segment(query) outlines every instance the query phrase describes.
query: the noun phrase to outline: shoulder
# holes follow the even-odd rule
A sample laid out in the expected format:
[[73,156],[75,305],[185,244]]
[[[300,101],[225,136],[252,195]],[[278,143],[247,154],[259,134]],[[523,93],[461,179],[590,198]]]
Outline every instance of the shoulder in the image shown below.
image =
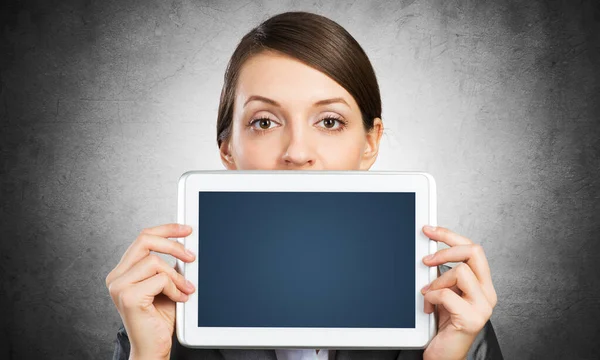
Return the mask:
[[[215,360],[223,360],[224,358],[219,349],[197,349],[185,347],[179,343],[175,333],[173,333],[172,344],[173,344],[170,358],[181,360],[190,359]],[[123,324],[121,324],[117,332],[115,347],[112,360],[128,360],[130,353],[130,343],[127,332]]]
[[503,357],[498,340],[495,333],[494,329],[490,320],[489,320],[477,336],[470,348],[467,359],[470,360],[503,360]]
[[125,329],[122,323],[117,332],[116,341],[113,356],[113,360],[126,360],[129,358],[130,350],[130,344],[127,333]]

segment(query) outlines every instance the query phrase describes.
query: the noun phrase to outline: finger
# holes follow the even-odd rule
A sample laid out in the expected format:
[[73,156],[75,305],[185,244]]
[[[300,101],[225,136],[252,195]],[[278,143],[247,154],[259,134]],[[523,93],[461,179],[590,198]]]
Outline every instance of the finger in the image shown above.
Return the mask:
[[490,267],[482,246],[478,244],[471,244],[467,245],[459,245],[449,248],[440,250],[430,256],[423,259],[424,264],[431,266],[435,266],[449,262],[464,262],[471,268],[478,280],[482,284],[485,293],[489,300],[494,300],[496,296],[492,281]]
[[438,226],[434,228],[436,230],[431,230],[424,226],[422,230],[431,240],[439,241],[444,243],[450,246],[463,245],[472,244],[473,242],[469,239],[461,235],[455,233],[446,228]]
[[[182,244],[176,241],[167,239],[150,233],[157,233],[160,231],[144,230],[142,232],[124,253],[120,261],[114,269],[109,274],[106,279],[107,286],[116,278],[122,274],[143,258],[150,254],[150,250],[171,255],[186,262],[190,262],[194,260],[195,256],[190,250],[185,248]],[[169,229],[173,230],[170,236],[175,237],[179,236],[181,237],[189,235],[192,228],[177,230],[178,226],[172,226],[178,224],[166,224],[167,229],[162,229],[164,235]]]
[[167,296],[174,301],[187,301],[188,295],[183,293],[177,288],[175,284],[167,274],[163,273],[159,273],[144,281],[135,285],[143,289],[145,293],[148,297],[152,297],[152,300],[157,294],[163,293]]
[[456,329],[472,336],[478,334],[485,324],[491,315],[491,308],[487,307],[484,312],[476,311],[469,303],[452,291],[446,288],[432,291],[424,295],[427,300],[432,304],[441,305],[452,315],[450,316],[452,324]]
[[[443,305],[450,314],[455,315],[468,314],[471,310],[471,305],[465,300],[449,289],[445,288],[441,289],[427,292],[424,296],[426,301],[434,305]],[[431,313],[432,311],[426,312]]]
[[187,225],[171,223],[162,225],[155,227],[143,229],[140,234],[123,255],[122,261],[127,262],[136,262],[148,254],[150,250],[172,255],[182,260],[191,259],[194,255],[191,251],[187,254],[183,245],[176,241],[165,239],[169,237],[174,238],[179,238],[189,236],[192,230],[191,227]]
[[479,307],[482,306],[488,306],[490,305],[487,298],[483,292],[482,286],[478,281],[475,275],[467,264],[461,262],[457,267],[450,269],[430,283],[428,288],[421,292],[424,293],[445,288],[450,288],[455,285],[462,292],[463,298],[467,299],[468,302]]
[[491,279],[489,265],[482,246],[478,244],[469,244],[467,245],[458,245],[448,248],[442,249],[431,255],[424,257],[423,262],[429,266],[435,266],[450,262],[465,262],[469,264],[480,280]]
[[[498,297],[494,288],[489,264],[482,246],[478,244],[474,244],[471,240],[463,236],[457,234],[445,228],[439,227],[432,232],[423,227],[423,231],[431,238],[436,237],[441,241],[451,246],[449,249],[443,249],[433,254],[433,259],[424,260],[423,262],[430,267],[448,262],[466,261],[463,259],[468,258],[467,263],[475,273],[483,287],[486,296],[494,308],[498,301]],[[457,250],[452,250],[455,248],[461,248]],[[469,246],[471,250],[466,250]]]
[[158,236],[163,238],[174,237],[184,237],[190,234],[192,230],[189,225],[173,223],[168,223],[170,224],[165,224],[154,227],[147,228],[143,229],[141,233]]
[[194,290],[194,286],[166,262],[157,255],[151,254],[137,263],[133,267],[111,283],[109,289],[116,292],[120,289],[142,281],[155,275],[162,272],[167,274],[175,284],[179,290],[190,295]]
[[178,290],[174,283],[166,273],[159,273],[145,280],[131,286],[128,290],[123,292],[119,299],[120,305],[123,308],[130,309],[134,308],[139,309],[146,309],[153,305],[154,299],[158,294],[163,293],[171,300],[177,302],[184,302],[188,300],[189,296]]
[[[434,310],[434,305],[425,300],[424,302],[424,306],[425,312],[430,313]],[[462,296],[463,292],[455,285],[452,285],[449,289],[456,293],[458,296]],[[428,284],[421,289],[421,293],[424,294],[429,290],[429,284]]]

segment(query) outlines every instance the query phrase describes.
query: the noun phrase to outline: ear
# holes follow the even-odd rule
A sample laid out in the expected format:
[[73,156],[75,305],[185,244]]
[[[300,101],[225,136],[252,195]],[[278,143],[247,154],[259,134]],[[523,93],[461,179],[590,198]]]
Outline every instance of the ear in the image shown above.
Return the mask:
[[362,157],[360,167],[361,170],[368,170],[374,163],[377,157],[380,144],[381,137],[383,133],[383,124],[381,118],[375,118],[374,121],[373,128],[367,133],[366,138],[365,148]]
[[225,140],[221,142],[220,151],[220,156],[222,164],[224,165],[227,170],[236,170],[236,166],[235,162],[231,153],[229,140]]

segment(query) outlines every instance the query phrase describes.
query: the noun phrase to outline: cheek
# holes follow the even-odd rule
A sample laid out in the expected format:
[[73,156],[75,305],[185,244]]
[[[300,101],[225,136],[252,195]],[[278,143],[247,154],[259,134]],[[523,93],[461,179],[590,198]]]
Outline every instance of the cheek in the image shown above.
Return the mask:
[[236,137],[233,148],[233,153],[237,166],[239,170],[258,170],[263,169],[268,170],[273,168],[277,162],[278,154],[278,146],[277,139],[269,138],[258,139],[243,135]]
[[346,137],[340,137],[333,141],[329,141],[323,144],[320,148],[320,157],[326,169],[335,170],[358,170],[361,162],[365,141],[364,137],[353,135]]

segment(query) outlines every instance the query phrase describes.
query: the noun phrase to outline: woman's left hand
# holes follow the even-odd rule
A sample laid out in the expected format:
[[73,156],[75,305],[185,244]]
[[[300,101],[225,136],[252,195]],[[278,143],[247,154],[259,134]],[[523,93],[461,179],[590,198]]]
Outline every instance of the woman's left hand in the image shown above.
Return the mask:
[[431,340],[424,353],[423,360],[453,359],[466,359],[469,350],[477,335],[491,317],[493,309],[497,302],[497,296],[492,283],[489,265],[481,245],[475,244],[469,239],[442,227],[437,227],[433,231],[424,226],[423,231],[430,239],[448,244],[450,248],[439,250],[435,254],[427,256],[422,260],[426,266],[436,266],[449,262],[463,262],[457,266],[447,271],[422,289],[421,292],[424,296],[424,310],[428,315],[434,311],[434,305],[438,305],[438,334]]

